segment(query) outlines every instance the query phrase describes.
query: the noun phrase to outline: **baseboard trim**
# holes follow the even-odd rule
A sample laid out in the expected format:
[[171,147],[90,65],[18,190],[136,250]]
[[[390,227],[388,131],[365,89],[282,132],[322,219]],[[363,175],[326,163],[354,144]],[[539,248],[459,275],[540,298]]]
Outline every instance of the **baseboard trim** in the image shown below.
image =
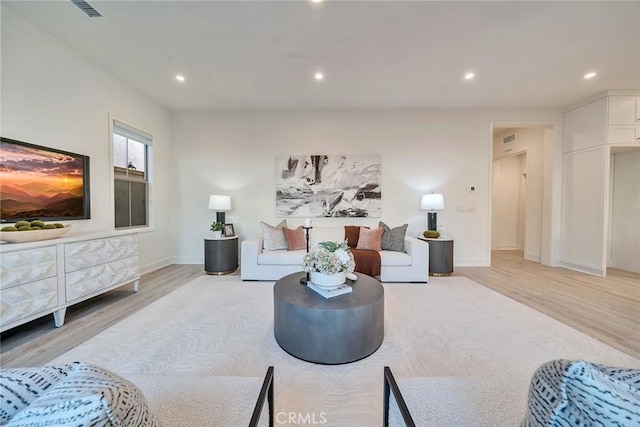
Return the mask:
[[560,266],[568,269],[599,277],[606,277],[606,272],[601,269],[564,261],[560,261]]
[[541,262],[541,256],[538,254],[529,253],[525,253],[524,256],[525,259],[528,260],[536,262]]
[[175,264],[204,264],[204,256],[200,256],[202,257],[173,257],[172,259],[172,263]]
[[140,274],[146,274],[160,269],[168,266],[172,264],[171,259],[172,258],[165,258],[165,259],[141,266],[140,267]]

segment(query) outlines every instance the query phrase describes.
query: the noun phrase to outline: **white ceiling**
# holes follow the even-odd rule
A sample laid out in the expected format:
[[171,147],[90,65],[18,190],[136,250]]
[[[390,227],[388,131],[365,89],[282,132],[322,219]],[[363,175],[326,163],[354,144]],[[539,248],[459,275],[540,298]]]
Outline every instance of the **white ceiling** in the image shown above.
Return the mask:
[[[306,1],[139,1],[87,0],[105,17],[90,19],[68,1],[1,1],[4,5],[172,110],[303,108],[460,108],[565,107],[603,90],[640,89],[640,2],[520,2],[332,1],[316,4]],[[326,76],[323,82],[313,81],[314,70],[322,70]],[[462,76],[471,69],[478,75],[474,81],[465,81]],[[598,71],[598,77],[587,81],[581,77],[590,70]],[[178,72],[188,79],[181,85],[174,80]]]

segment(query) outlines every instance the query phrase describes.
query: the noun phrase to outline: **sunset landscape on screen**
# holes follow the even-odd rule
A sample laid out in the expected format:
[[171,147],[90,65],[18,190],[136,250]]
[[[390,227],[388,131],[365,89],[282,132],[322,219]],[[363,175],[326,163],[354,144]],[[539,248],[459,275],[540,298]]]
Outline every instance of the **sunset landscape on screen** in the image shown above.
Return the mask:
[[2,141],[0,145],[0,178],[1,218],[36,218],[81,216],[83,212],[83,157],[75,156]]

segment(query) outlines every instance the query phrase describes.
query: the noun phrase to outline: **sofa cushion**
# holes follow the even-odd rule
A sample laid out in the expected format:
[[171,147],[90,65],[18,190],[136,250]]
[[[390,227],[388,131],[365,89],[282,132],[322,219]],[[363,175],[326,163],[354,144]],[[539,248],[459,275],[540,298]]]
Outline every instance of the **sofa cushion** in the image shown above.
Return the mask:
[[285,227],[283,229],[287,242],[287,250],[292,251],[304,249],[306,250],[306,239],[303,230],[302,226],[292,229]]
[[361,226],[358,242],[356,249],[366,250],[381,251],[381,239],[384,229],[379,227],[372,229],[368,229]]
[[381,220],[378,225],[384,230],[382,235],[381,242],[381,246],[382,250],[388,250],[395,251],[404,252],[404,242],[407,228],[409,224],[405,224],[401,226],[395,227],[392,229],[383,222]]
[[381,261],[381,265],[386,266],[412,266],[412,259],[410,255],[406,253],[402,252],[390,251],[381,251],[380,254]]
[[340,226],[338,227],[315,227],[310,230],[310,248],[317,246],[319,242],[328,241],[341,242],[345,240],[345,234],[344,226]]
[[303,258],[307,250],[288,251],[284,250],[279,250],[275,251],[264,251],[258,255],[258,265],[300,265],[300,271],[302,271]]
[[27,407],[15,415],[9,425],[13,427],[40,426],[87,425],[124,427],[131,426],[160,426],[159,422],[149,410],[146,400],[138,388],[129,381],[105,369],[85,363],[77,363],[67,377],[51,387]]
[[30,368],[21,368],[2,370],[0,373],[0,425],[6,424],[10,420],[21,410],[25,408],[34,401],[48,389],[65,378],[75,365],[73,364],[38,367]]
[[260,224],[262,232],[263,244],[263,250],[272,250],[287,249],[287,241],[283,229],[287,225],[286,220],[282,220],[276,227],[272,226],[266,223],[261,221]]

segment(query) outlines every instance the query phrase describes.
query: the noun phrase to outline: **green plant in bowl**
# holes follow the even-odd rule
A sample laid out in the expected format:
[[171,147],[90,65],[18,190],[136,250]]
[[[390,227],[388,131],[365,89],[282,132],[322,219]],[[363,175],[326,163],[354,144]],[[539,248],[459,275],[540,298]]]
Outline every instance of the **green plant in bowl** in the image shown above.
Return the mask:
[[224,223],[215,221],[211,224],[211,231],[222,231],[224,228]]

